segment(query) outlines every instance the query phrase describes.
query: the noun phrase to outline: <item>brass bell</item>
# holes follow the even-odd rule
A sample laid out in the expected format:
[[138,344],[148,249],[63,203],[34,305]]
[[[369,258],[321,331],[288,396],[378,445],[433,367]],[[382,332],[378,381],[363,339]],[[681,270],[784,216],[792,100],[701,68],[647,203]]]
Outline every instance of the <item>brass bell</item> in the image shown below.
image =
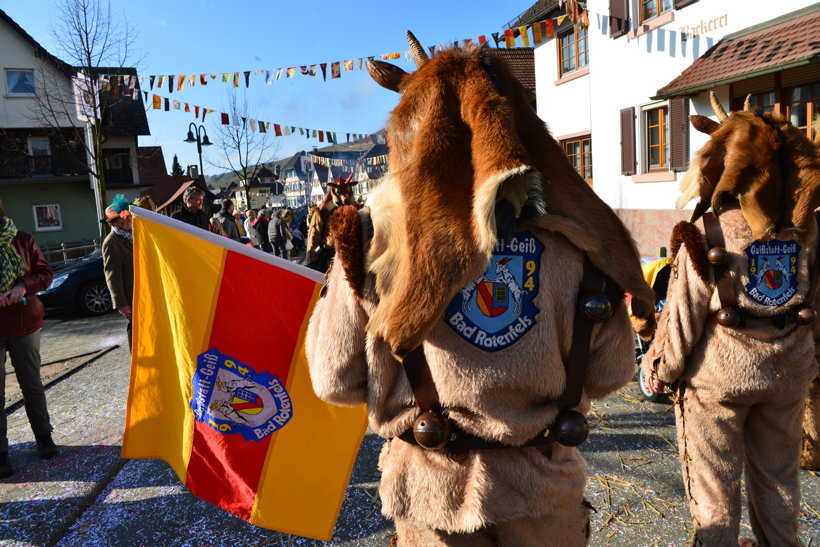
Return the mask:
[[723,247],[712,247],[708,252],[707,256],[707,260],[713,265],[717,266],[721,266],[725,265],[728,261],[728,254],[727,250]]
[[612,315],[612,306],[609,298],[604,293],[599,293],[588,297],[583,300],[580,307],[581,311],[586,319],[595,322],[603,322],[609,319]]
[[740,314],[736,308],[732,307],[724,307],[718,311],[716,319],[718,324],[725,327],[734,328],[740,325],[741,319]]
[[811,306],[803,306],[797,313],[797,320],[798,324],[803,325],[808,325],[812,323],[816,320],[817,313],[815,307]]
[[415,420],[413,428],[413,435],[417,443],[422,447],[429,450],[440,450],[446,445],[450,438],[451,432],[451,425],[450,420],[437,411],[429,411],[422,414]]
[[589,426],[585,416],[574,410],[563,410],[559,412],[551,429],[551,433],[559,444],[569,447],[575,447],[580,445],[587,439],[589,432]]

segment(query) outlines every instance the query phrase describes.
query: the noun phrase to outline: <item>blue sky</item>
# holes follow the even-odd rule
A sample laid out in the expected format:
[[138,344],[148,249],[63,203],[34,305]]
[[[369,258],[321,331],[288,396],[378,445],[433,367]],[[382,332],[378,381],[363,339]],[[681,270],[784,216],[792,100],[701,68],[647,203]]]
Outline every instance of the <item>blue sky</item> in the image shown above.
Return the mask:
[[[405,29],[411,29],[426,47],[501,31],[509,21],[534,4],[534,0],[478,1],[424,0],[405,2],[358,0],[347,2],[324,0],[305,2],[273,0],[146,0],[134,1],[110,0],[115,16],[125,18],[138,30],[136,45],[144,58],[137,66],[140,74],[183,74],[218,73],[316,64],[402,51],[402,60],[391,61],[409,72],[414,66],[404,61]],[[251,118],[297,126],[334,131],[344,140],[344,133],[370,133],[382,128],[391,109],[397,104],[398,95],[376,85],[365,71],[342,72],[341,79],[331,79],[328,65],[328,80],[300,75],[265,85],[263,75],[251,75],[250,87],[246,90]],[[169,170],[175,152],[183,166],[198,163],[195,144],[182,143],[194,114],[174,111],[147,111],[152,135],[140,138],[140,146],[162,145]],[[53,38],[56,13],[52,0],[0,0],[0,7],[50,52],[62,56]],[[216,110],[218,115],[209,115],[205,125],[209,135],[214,133],[219,111],[226,111],[232,86],[221,82],[221,77],[205,86],[200,85],[170,94],[163,89],[163,96]],[[321,144],[315,139],[307,140],[304,136],[274,137],[278,158]],[[216,169],[208,165],[207,156],[221,153],[214,146],[205,148],[205,174],[215,174]]]

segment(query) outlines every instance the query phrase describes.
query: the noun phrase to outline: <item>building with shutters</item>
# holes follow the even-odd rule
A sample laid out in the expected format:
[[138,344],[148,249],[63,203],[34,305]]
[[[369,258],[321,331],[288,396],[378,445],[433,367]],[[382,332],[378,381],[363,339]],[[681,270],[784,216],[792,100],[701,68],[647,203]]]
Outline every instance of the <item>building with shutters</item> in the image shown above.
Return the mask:
[[[820,126],[820,4],[805,0],[769,3],[761,0],[590,0],[586,3],[590,24],[587,29],[575,28],[568,19],[556,28],[555,38],[535,47],[537,110],[582,176],[608,204],[616,210],[633,234],[643,255],[657,255],[667,245],[673,225],[690,214],[674,208],[679,182],[693,154],[709,139],[688,124],[690,113],[715,117],[709,101],[709,90],[715,91],[726,110],[741,108],[746,94],[751,94],[754,107],[780,112],[814,139]],[[565,9],[555,0],[540,0],[508,25],[513,28],[561,15]]]

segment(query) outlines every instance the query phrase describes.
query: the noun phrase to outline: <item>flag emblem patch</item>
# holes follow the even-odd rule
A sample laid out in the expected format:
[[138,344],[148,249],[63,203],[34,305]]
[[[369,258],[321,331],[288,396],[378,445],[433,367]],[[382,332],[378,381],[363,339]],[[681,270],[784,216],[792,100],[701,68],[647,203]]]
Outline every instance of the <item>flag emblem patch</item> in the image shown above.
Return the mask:
[[446,309],[444,319],[451,328],[468,342],[486,351],[495,351],[508,347],[523,337],[535,323],[535,315],[539,312],[533,302],[539,288],[539,264],[544,245],[531,232],[519,232],[511,235],[508,239],[500,238],[485,272],[467,285],[455,296]]
[[746,294],[761,305],[773,307],[782,305],[789,301],[797,292],[797,264],[800,247],[795,241],[786,242],[774,240],[769,242],[755,241],[745,249],[747,256],[747,271],[750,282],[745,286]]
[[196,420],[206,424],[223,434],[241,434],[246,441],[260,441],[286,425],[292,416],[293,410],[290,396],[279,378],[266,372],[258,373],[249,366],[227,356],[214,348],[198,356],[196,370],[192,378],[193,392],[191,406]]

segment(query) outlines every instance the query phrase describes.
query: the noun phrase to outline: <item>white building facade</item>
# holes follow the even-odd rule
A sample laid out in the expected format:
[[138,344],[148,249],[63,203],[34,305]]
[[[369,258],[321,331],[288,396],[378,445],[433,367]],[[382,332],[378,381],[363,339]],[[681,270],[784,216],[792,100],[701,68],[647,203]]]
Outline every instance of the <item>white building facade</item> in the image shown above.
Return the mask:
[[[752,93],[755,107],[778,111],[800,124],[808,116],[807,134],[812,137],[819,127],[811,125],[812,112],[817,113],[820,68],[816,52],[807,59],[790,59],[788,51],[816,47],[817,35],[789,35],[787,30],[767,38],[766,48],[750,39],[746,46],[755,59],[746,59],[738,51],[736,65],[748,63],[748,70],[741,74],[722,74],[718,63],[711,78],[702,76],[690,86],[683,80],[678,87],[659,94],[701,57],[719,55],[725,42],[740,48],[745,35],[758,36],[755,31],[768,28],[814,28],[820,4],[805,0],[775,3],[758,0],[588,0],[589,28],[574,28],[568,19],[556,29],[555,36],[535,48],[537,110],[578,170],[599,195],[622,217],[645,255],[655,255],[667,243],[673,225],[689,215],[673,208],[679,194],[678,183],[695,152],[708,140],[689,125],[688,115],[699,114],[715,118],[709,100],[709,89],[714,90],[727,112]],[[525,14],[517,26],[560,16],[564,10],[555,3],[541,1]]]

